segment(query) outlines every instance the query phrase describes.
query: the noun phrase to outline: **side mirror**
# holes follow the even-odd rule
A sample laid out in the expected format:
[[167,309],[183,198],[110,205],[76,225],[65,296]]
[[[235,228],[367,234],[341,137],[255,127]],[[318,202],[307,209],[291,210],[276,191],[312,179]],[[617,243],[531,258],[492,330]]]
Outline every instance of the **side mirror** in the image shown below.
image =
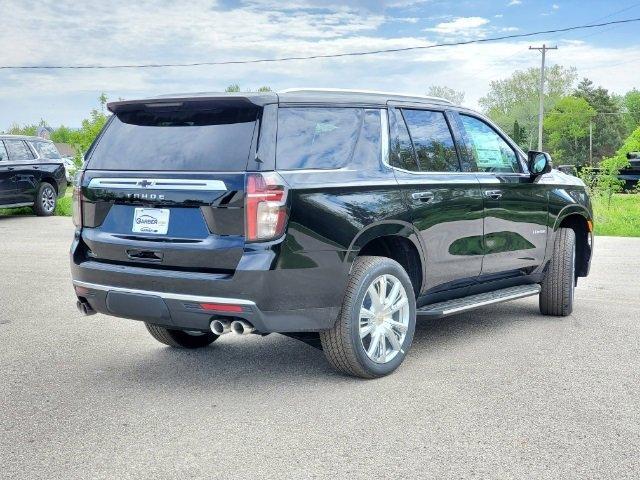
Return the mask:
[[545,152],[529,151],[528,154],[528,165],[529,171],[533,177],[539,176],[550,172],[552,168],[552,163],[551,158],[549,154]]

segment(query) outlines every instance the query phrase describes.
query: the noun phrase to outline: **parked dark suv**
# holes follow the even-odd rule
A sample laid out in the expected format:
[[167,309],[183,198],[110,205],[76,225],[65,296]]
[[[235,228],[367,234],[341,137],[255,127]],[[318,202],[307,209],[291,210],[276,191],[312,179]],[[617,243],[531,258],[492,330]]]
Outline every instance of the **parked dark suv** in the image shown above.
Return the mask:
[[75,193],[76,236],[71,249],[71,265],[79,309],[88,314],[97,312],[144,321],[151,335],[166,345],[191,348],[206,346],[227,332],[267,334],[277,331],[322,348],[332,366],[348,374],[370,378],[388,374],[400,365],[411,345],[417,317],[442,317],[492,303],[537,295],[543,315],[570,315],[577,278],[588,275],[592,249],[592,213],[589,199],[581,180],[552,170],[547,153],[524,152],[484,116],[440,99],[367,92],[299,90],[280,93],[179,95],[109,104],[112,117],[87,155],[83,175]]
[[58,197],[65,195],[67,184],[65,174],[65,168],[58,152],[53,142],[37,137],[13,135],[0,135],[0,208],[32,207],[36,214],[42,216],[53,215]]

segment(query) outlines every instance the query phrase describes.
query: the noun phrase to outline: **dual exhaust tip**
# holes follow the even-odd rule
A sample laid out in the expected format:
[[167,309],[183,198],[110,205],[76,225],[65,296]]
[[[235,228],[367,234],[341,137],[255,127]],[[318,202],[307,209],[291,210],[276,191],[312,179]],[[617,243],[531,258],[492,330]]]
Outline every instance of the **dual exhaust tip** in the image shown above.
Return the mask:
[[234,333],[240,335],[247,335],[252,333],[255,331],[255,327],[248,322],[243,320],[236,320],[232,321],[221,319],[217,319],[212,321],[210,327],[213,333],[217,335],[222,335],[228,333]]

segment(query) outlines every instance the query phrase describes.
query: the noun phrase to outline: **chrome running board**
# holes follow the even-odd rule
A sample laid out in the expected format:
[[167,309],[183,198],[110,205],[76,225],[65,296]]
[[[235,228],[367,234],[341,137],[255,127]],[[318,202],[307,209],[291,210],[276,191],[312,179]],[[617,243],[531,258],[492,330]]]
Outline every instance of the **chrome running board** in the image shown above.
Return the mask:
[[541,287],[537,284],[531,284],[506,288],[494,291],[469,296],[456,299],[423,306],[417,310],[417,316],[422,317],[438,318],[460,313],[484,306],[527,297],[539,294]]

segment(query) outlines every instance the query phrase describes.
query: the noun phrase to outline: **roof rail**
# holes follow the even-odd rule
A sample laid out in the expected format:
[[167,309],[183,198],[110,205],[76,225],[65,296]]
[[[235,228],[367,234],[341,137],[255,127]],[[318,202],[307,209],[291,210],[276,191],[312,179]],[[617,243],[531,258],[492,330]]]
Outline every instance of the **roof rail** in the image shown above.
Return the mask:
[[367,90],[350,89],[330,88],[289,88],[287,89],[281,90],[277,93],[311,93],[315,92],[322,93],[341,93],[377,95],[391,97],[399,97],[416,98],[450,104],[454,103],[444,98],[431,96],[409,94]]

